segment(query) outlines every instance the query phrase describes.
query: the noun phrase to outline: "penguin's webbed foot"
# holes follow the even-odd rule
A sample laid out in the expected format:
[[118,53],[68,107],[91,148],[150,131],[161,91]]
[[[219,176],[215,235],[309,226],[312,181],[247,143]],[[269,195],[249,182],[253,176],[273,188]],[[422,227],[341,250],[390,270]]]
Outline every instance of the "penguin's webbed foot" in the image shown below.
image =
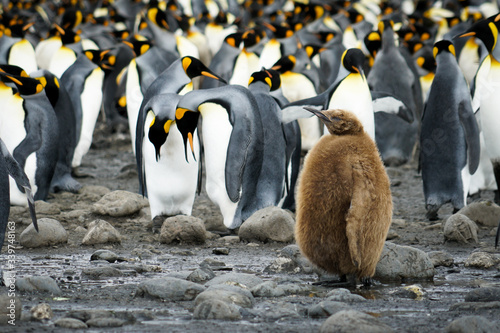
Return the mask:
[[340,276],[340,278],[336,279],[331,279],[323,280],[311,283],[314,285],[321,285],[319,286],[338,288],[351,287],[355,285],[355,280],[346,278],[348,277],[345,274]]
[[159,216],[155,216],[152,221],[152,232],[155,234],[159,234],[164,221],[168,217],[163,215],[157,215]]
[[363,284],[363,288],[368,288],[373,285],[373,281],[371,277],[364,277],[360,279],[361,283]]
[[426,208],[427,209],[426,218],[430,221],[435,221],[439,219],[438,214],[439,207],[436,205],[427,205]]

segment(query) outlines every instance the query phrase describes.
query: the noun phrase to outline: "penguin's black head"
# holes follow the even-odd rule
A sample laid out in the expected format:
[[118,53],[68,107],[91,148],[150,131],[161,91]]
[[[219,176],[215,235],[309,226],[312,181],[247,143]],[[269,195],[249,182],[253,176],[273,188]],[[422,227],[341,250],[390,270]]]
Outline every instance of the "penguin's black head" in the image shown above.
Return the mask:
[[342,57],[342,63],[345,68],[352,73],[356,73],[363,74],[363,66],[365,59],[365,57],[363,53],[360,49],[354,48],[353,48],[345,50]]
[[35,95],[44,91],[42,83],[36,79],[29,77],[14,75],[6,73],[0,70],[0,79],[4,82],[9,82],[14,84],[21,95],[29,96],[30,95]]
[[167,21],[167,16],[166,12],[162,10],[157,6],[153,4],[151,8],[148,9],[146,14],[148,19],[155,24],[164,29],[169,30],[169,25]]
[[489,52],[490,52],[494,49],[497,42],[498,32],[498,28],[500,24],[500,14],[497,14],[474,24],[463,34],[462,34],[457,37],[469,37],[474,36],[478,38],[482,41]]
[[189,141],[190,148],[194,158],[196,159],[193,143],[193,136],[198,124],[199,112],[179,107],[176,111],[175,115],[177,127],[183,138],[185,148],[186,162],[187,160],[187,144]]
[[364,37],[364,43],[369,53],[372,58],[376,58],[375,57],[377,53],[380,49],[382,45],[380,32],[376,31],[372,31]]
[[295,66],[296,62],[296,57],[292,55],[288,55],[281,58],[270,68],[277,71],[281,74],[283,74],[289,71],[292,71]]
[[76,27],[82,22],[83,18],[83,16],[81,11],[75,7],[69,7],[64,10],[64,12],[62,15],[61,22],[60,26],[64,29],[72,29]]
[[70,28],[64,29],[58,25],[56,24],[54,25],[59,34],[63,45],[66,45],[76,43],[80,41],[81,40],[81,36]]
[[191,56],[186,56],[181,59],[184,71],[188,77],[192,79],[199,76],[203,76],[215,79],[227,84],[225,80],[216,74],[202,63],[199,59]]
[[123,43],[124,43],[130,47],[134,52],[136,56],[137,57],[143,54],[149,50],[153,44],[152,41],[146,39],[146,40],[143,39],[139,37],[133,36],[135,37],[131,37],[127,40],[123,41]]
[[415,54],[416,60],[417,65],[423,69],[429,72],[434,72],[436,68],[436,64],[432,49],[428,46],[426,46],[421,49]]
[[309,44],[304,47],[304,48],[309,58],[310,59],[311,59],[316,55],[327,49],[322,47],[321,46],[312,44]]
[[394,28],[394,23],[392,20],[384,19],[385,20],[381,20],[378,24],[378,29],[381,35],[383,35],[384,31],[388,29],[393,30]]
[[452,42],[448,40],[440,40],[434,44],[433,51],[434,58],[436,58],[438,54],[440,54],[442,52],[448,52],[454,55],[455,57],[455,50],[454,46]]
[[311,107],[304,107],[304,109],[316,115],[324,123],[331,135],[356,135],[360,133],[364,130],[362,125],[358,118],[351,112],[349,111],[337,109],[325,110],[318,110]]
[[35,77],[42,85],[44,88],[46,94],[52,106],[55,107],[59,97],[59,93],[60,87],[59,82],[56,76],[51,73],[47,71],[42,74],[44,75],[39,77]]
[[231,46],[236,48],[240,48],[239,47],[243,40],[243,32],[237,32],[229,35],[224,39],[225,42]]
[[249,86],[253,83],[258,82],[262,82],[266,83],[269,87],[271,92],[272,91],[277,90],[281,85],[281,80],[279,72],[276,71],[271,69],[262,69],[262,70],[258,72],[254,72],[251,76],[248,84]]
[[154,145],[156,153],[156,161],[159,161],[161,147],[166,141],[171,126],[174,120],[167,119],[163,119],[159,117],[155,116],[152,121],[150,125],[148,136],[150,142]]

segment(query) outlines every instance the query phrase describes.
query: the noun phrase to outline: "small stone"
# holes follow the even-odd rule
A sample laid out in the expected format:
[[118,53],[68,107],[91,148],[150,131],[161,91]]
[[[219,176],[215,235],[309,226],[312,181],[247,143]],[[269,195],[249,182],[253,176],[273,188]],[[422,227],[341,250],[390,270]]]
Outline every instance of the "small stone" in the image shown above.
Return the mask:
[[478,243],[478,235],[477,237],[478,228],[475,222],[470,219],[467,216],[457,213],[451,216],[447,219],[443,229],[445,240],[450,241],[454,241],[465,244],[473,242],[474,243]]
[[386,235],[386,240],[391,240],[399,237],[398,233],[391,229],[388,232],[387,237]]
[[354,302],[363,302],[367,300],[362,296],[356,294],[352,294],[348,289],[342,288],[337,288],[327,293],[326,298],[327,301],[345,302],[349,303]]
[[255,297],[277,297],[284,296],[286,291],[275,282],[273,281],[267,281],[262,283],[251,288],[252,295]]
[[277,259],[264,269],[264,272],[273,273],[281,273],[296,274],[301,273],[312,274],[315,270],[315,268],[309,260],[303,256],[299,248],[296,244],[292,244],[283,248],[280,252]]
[[123,276],[123,273],[118,269],[112,267],[106,266],[103,267],[87,268],[82,269],[82,277],[88,278],[89,279],[96,280],[103,279],[111,277],[116,277]]
[[191,273],[187,278],[188,281],[194,282],[196,283],[205,282],[215,277],[215,273],[208,267],[204,266],[206,267],[202,267],[198,268]]
[[207,286],[212,286],[225,283],[226,284],[233,282],[244,286],[250,289],[259,284],[264,282],[261,278],[256,276],[256,275],[244,273],[234,273],[233,272],[220,275],[214,278],[205,284]]
[[63,243],[67,243],[68,239],[68,234],[64,228],[59,221],[49,218],[41,218],[37,220],[38,224],[39,231],[37,232],[32,224],[31,224],[21,233],[20,238],[20,243],[23,247],[32,248],[51,246]]
[[73,318],[63,318],[59,319],[54,322],[55,326],[64,328],[73,329],[83,329],[88,328],[87,323],[86,325],[83,321]]
[[404,228],[408,225],[407,224],[406,220],[402,219],[392,219],[391,226],[392,227],[400,228]]
[[465,316],[457,319],[451,322],[445,329],[445,333],[491,333],[498,332],[498,327],[492,322],[481,316]]
[[90,259],[91,261],[98,260],[104,260],[109,262],[112,263],[118,260],[118,255],[111,251],[107,250],[97,250],[91,255]]
[[6,293],[2,293],[0,296],[0,325],[5,325],[9,323],[14,323],[18,322],[21,318],[22,308],[22,303],[20,298],[16,297],[11,297]]
[[213,254],[218,255],[228,255],[229,253],[229,248],[214,248],[212,251]]
[[36,202],[35,200],[35,210],[37,215],[57,215],[61,213],[61,211],[59,207],[55,204],[49,203],[41,200],[37,200]]
[[407,286],[397,289],[394,293],[394,295],[403,298],[407,298],[417,300],[422,300],[425,294],[425,292],[421,286],[419,285],[409,285],[411,286]]
[[454,260],[452,256],[448,253],[444,251],[433,251],[428,253],[428,255],[430,259],[434,266],[435,267],[443,266],[448,267],[452,267],[454,263]]
[[493,257],[490,253],[484,252],[473,252],[465,261],[465,266],[467,267],[471,267],[487,269],[492,267],[496,265],[497,261],[495,257]]
[[126,216],[134,214],[138,212],[144,207],[148,205],[148,201],[139,194],[121,190],[117,190],[106,194],[97,202],[93,204],[92,208],[92,212],[96,214],[105,215],[109,215],[115,217],[119,217]]
[[391,327],[390,327],[376,318],[363,312],[355,310],[342,310],[329,317],[321,326],[319,332],[322,333],[327,333],[331,332],[340,333],[360,332],[369,333],[385,333],[394,332]]
[[457,212],[466,216],[470,219],[478,224],[486,226],[494,227],[498,226],[498,222],[500,218],[500,206],[490,201],[484,200],[480,201],[472,202]]
[[90,245],[110,243],[121,243],[121,235],[111,224],[106,221],[102,220],[95,220],[90,223],[88,227],[88,232],[84,237],[82,241],[82,245]]
[[241,315],[239,311],[239,307],[234,304],[229,303],[216,299],[207,299],[196,306],[193,315],[193,319],[200,319],[204,320],[207,319],[230,320],[237,320],[241,319]]
[[109,317],[104,317],[102,318],[94,318],[90,319],[85,323],[90,327],[119,327],[123,326],[126,322],[125,320],[117,318]]
[[31,312],[31,317],[36,320],[49,320],[53,318],[53,313],[51,308],[49,304],[45,303],[40,303],[42,304],[38,304],[32,308],[31,307],[30,314]]
[[328,317],[338,312],[344,310],[348,310],[352,308],[344,302],[334,301],[323,301],[312,306],[308,309],[308,316],[312,318]]
[[172,277],[163,277],[165,278],[150,279],[140,283],[137,287],[135,295],[137,296],[157,298],[166,301],[189,301],[194,299],[199,294],[205,290],[205,287],[199,285],[193,282],[187,281]]
[[292,216],[287,211],[276,207],[272,206],[260,210],[251,215],[240,227],[238,234],[241,239],[252,241],[255,240],[262,242],[276,241],[279,242],[291,242],[294,238],[294,228],[295,222]]
[[206,231],[205,226],[202,220],[192,216],[179,215],[171,217],[165,219],[161,227],[160,234],[160,242],[165,244],[180,243],[180,242],[194,244],[201,244],[205,243],[206,237]]
[[223,236],[225,237],[221,237],[218,241],[219,242],[227,244],[237,244],[241,241],[239,236]]
[[465,297],[465,301],[468,302],[490,302],[499,301],[500,299],[500,288],[496,287],[482,287],[480,288],[474,289],[469,292]]
[[55,280],[48,276],[27,276],[29,277],[18,278],[16,281],[16,287],[19,291],[30,292],[37,291],[44,292],[48,292],[53,294],[58,295],[62,294],[62,292]]
[[251,308],[255,304],[255,300],[251,292],[242,288],[230,285],[218,285],[209,288],[201,293],[195,298],[194,302],[196,306],[207,300],[214,300],[216,299],[224,302],[234,304],[246,308]]

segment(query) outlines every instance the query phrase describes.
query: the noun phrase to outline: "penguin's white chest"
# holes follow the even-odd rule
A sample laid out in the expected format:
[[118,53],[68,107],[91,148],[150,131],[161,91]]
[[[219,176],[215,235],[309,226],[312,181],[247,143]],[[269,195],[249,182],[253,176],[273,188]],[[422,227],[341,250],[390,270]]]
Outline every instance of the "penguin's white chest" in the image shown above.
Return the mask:
[[29,41],[23,38],[22,40],[13,45],[11,48],[8,61],[9,64],[16,65],[24,69],[28,73],[35,72],[38,68],[36,61],[35,49]]
[[143,100],[143,95],[141,89],[138,71],[136,61],[134,58],[130,63],[127,70],[126,85],[126,96],[127,118],[128,118],[132,147],[134,153],[135,155],[135,143],[136,131],[137,119],[140,107]]
[[366,80],[361,74],[349,74],[339,85],[333,94],[328,105],[328,109],[341,109],[353,112],[359,119],[363,125],[365,131],[369,134],[373,140],[375,136],[374,115],[371,94]]
[[206,184],[206,190],[210,199],[219,206],[224,219],[224,224],[227,226],[231,225],[236,210],[237,204],[230,200],[226,190],[225,175],[227,152],[231,136],[232,128],[227,112],[222,106],[212,103],[203,103],[198,109],[202,116],[202,129],[205,152]]
[[485,146],[491,159],[500,160],[500,114],[498,110],[500,103],[500,64],[497,60],[492,60],[490,69],[486,78],[485,82],[480,82],[481,86],[480,104],[481,109],[480,114],[481,126],[483,133],[485,142]]
[[[193,205],[198,181],[199,141],[193,139],[193,145],[196,161],[189,149],[186,162],[185,148],[182,136],[177,127],[175,122],[171,125],[167,139],[161,148],[158,162],[156,158],[155,146],[147,139],[152,118],[149,114],[144,128],[145,136],[143,142],[143,156],[146,179],[146,183],[151,212],[151,216],[165,215],[169,216],[182,214],[191,215]],[[195,131],[193,136],[197,137],[197,131]]]
[[230,80],[230,84],[240,85],[246,87],[248,86],[248,82],[250,77],[252,73],[260,70],[259,63],[259,57],[253,53],[244,51],[242,51],[239,56],[238,56],[233,69],[233,75]]

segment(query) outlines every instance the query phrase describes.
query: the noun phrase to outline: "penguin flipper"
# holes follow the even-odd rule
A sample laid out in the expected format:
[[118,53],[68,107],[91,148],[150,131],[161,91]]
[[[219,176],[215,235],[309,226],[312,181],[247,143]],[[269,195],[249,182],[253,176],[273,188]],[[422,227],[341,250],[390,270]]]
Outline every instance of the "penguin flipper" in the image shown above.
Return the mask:
[[3,141],[0,138],[0,150],[3,157],[5,159],[7,171],[12,177],[22,192],[26,194],[32,222],[38,233],[38,227],[36,215],[34,205],[34,201],[29,180],[23,169],[10,153],[7,148]]
[[414,116],[412,111],[403,101],[392,94],[380,91],[371,91],[372,101],[374,112],[378,112],[381,111],[394,114],[398,116],[402,119],[411,124],[414,120]]
[[31,124],[28,118],[26,126],[27,134],[25,138],[21,142],[14,150],[12,155],[23,170],[25,165],[27,159],[29,155],[37,151],[42,145],[41,128],[39,123],[35,124]]
[[136,160],[138,172],[140,194],[147,196],[147,190],[145,180],[145,172],[143,158],[142,154],[142,150],[144,135],[144,126],[146,119],[146,113],[144,109],[143,105],[141,105],[138,115],[136,126],[136,135],[135,142]]
[[479,165],[480,155],[480,142],[479,129],[478,124],[470,103],[464,101],[459,104],[459,118],[465,132],[465,136],[467,144],[468,159],[469,171],[471,174],[475,173]]

